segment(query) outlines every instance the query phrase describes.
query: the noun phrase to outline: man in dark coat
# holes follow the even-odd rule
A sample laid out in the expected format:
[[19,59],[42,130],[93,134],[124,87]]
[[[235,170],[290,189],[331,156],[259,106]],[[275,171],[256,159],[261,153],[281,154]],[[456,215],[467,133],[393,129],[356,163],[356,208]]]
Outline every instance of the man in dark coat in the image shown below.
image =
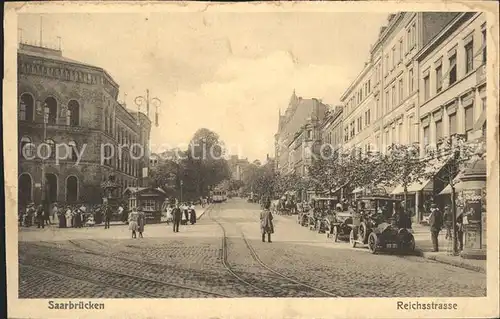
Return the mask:
[[173,219],[173,231],[175,232],[179,232],[179,227],[182,217],[182,212],[178,204],[175,204],[175,206],[172,211]]
[[44,210],[42,205],[37,206],[36,215],[37,224],[38,224],[37,228],[44,228],[45,224],[45,219]]
[[107,203],[104,207],[105,225],[105,229],[111,228],[110,227],[110,222],[112,215],[112,211]]
[[431,238],[433,246],[433,251],[438,253],[439,249],[438,240],[439,233],[442,228],[443,224],[443,217],[441,212],[437,206],[436,204],[431,204],[431,208],[430,209],[431,213],[429,218],[429,222],[431,234]]

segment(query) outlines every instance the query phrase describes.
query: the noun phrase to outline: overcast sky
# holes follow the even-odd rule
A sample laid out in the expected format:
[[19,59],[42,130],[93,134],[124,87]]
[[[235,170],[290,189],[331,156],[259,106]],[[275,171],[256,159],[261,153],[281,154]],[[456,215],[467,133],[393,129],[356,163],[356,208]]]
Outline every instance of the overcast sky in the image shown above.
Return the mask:
[[[368,57],[369,48],[376,40],[380,27],[386,23],[387,13],[196,13],[173,12],[150,14],[103,13],[81,14],[43,14],[43,43],[57,46],[57,36],[62,37],[63,56],[105,68],[120,86],[120,100],[127,94],[126,103],[132,108],[135,96],[143,95],[148,87],[152,96],[162,100],[159,128],[152,128],[151,141],[153,146],[165,143],[172,147],[187,143],[198,128],[205,127],[218,133],[229,148],[245,157],[264,160],[268,152],[273,157],[273,137],[277,129],[279,108],[284,112],[294,88],[299,96],[319,98],[331,105],[338,103],[341,94],[360,71]],[[40,28],[40,14],[19,14],[19,23],[24,41],[39,42]]]

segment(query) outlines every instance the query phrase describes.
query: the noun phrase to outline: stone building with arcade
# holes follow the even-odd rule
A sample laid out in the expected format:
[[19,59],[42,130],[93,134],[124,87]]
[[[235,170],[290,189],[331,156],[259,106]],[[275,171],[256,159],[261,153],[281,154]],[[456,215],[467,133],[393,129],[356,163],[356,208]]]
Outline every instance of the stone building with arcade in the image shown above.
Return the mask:
[[[146,115],[128,110],[125,104],[118,101],[119,86],[106,70],[64,57],[62,51],[20,43],[18,50],[18,147],[19,203],[22,206],[29,202],[42,203],[45,197],[48,203],[58,202],[73,203],[99,203],[102,196],[101,183],[113,174],[120,188],[116,189],[117,196],[129,186],[141,186],[141,179],[149,164],[149,139],[151,122]],[[140,149],[140,145],[144,150],[144,155],[140,157]]]

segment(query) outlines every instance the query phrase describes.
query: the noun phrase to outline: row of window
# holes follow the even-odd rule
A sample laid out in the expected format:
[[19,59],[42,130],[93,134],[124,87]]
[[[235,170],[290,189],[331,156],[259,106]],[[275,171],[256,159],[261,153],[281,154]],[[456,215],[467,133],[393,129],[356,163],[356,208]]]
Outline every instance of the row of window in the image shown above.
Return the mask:
[[[364,128],[368,127],[371,123],[371,111],[369,108],[366,112],[365,110],[364,117],[363,115],[359,117],[354,121],[351,122],[349,126],[344,128],[344,140],[345,142],[354,137],[355,135],[360,133]],[[364,122],[363,124],[363,120],[364,118]]]
[[[441,141],[444,136],[451,136],[457,133],[457,119],[456,112],[452,114],[448,114],[448,130],[447,135],[444,131],[443,121],[441,117],[435,120],[434,119],[435,131],[435,141],[439,148]],[[469,139],[474,129],[474,108],[473,103],[464,108],[464,117],[465,131],[466,139]],[[426,147],[431,143],[430,132],[430,125],[426,125],[423,129],[423,142]],[[485,112],[486,110],[486,98],[482,98],[482,111]],[[485,127],[483,127],[483,136],[485,132]]]
[[346,105],[346,113],[348,114],[358,105],[365,99],[366,99],[371,92],[372,90],[371,80],[367,80],[366,82],[362,84],[358,90],[353,94],[347,102]]
[[[453,85],[457,80],[457,52],[452,50],[448,58],[448,68],[447,72],[443,74],[442,59],[441,59],[436,62],[434,67],[433,78],[435,85],[435,89],[431,91],[431,72],[427,70],[423,72],[423,95],[424,101],[429,100],[433,95],[440,93],[443,89],[443,83],[445,79],[448,79],[448,86]],[[474,66],[477,62],[479,56],[481,64],[486,64],[486,29],[482,29],[482,45],[478,52],[473,52],[474,44],[474,40],[472,35],[464,45],[463,50],[465,57],[465,76],[474,70]]]
[[398,43],[394,45],[391,49],[385,56],[384,71],[384,75],[388,75],[397,65],[403,61],[405,54],[409,52],[415,47],[417,42],[416,36],[416,23],[412,23],[408,28],[406,32],[406,46],[404,45],[405,41],[403,36],[399,39]]
[[[61,124],[71,126],[80,126],[80,104],[75,100],[70,100],[67,106],[62,104],[60,112],[58,115],[58,104],[56,99],[52,97],[47,97],[43,103],[39,101],[35,104],[35,101],[33,97],[30,93],[23,93],[20,97],[19,101],[18,118],[20,121],[33,122],[38,118],[43,118],[42,121],[48,124]],[[57,119],[62,119],[63,121],[59,120]]]

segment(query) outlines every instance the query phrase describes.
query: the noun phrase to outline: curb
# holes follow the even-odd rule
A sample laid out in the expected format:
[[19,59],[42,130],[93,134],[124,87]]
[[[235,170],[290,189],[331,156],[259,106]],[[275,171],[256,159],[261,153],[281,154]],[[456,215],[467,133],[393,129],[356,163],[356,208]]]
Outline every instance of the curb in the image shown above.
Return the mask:
[[415,249],[415,255],[426,259],[435,261],[441,263],[446,264],[465,269],[481,273],[486,273],[486,269],[482,267],[468,264],[469,263],[462,262],[458,260],[457,261],[449,260],[445,259],[447,258],[442,258],[438,255],[433,255],[418,249]]

